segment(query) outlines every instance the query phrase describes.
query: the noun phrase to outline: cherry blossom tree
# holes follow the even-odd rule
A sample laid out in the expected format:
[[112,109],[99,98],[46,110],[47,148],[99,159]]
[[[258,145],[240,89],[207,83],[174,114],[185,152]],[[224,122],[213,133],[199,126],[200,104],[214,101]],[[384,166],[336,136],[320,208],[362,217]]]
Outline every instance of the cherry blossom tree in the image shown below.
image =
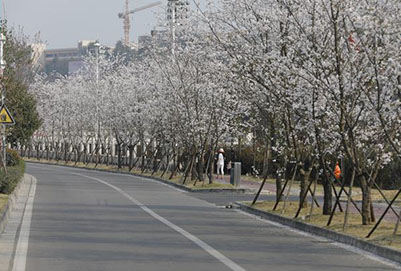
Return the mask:
[[[55,153],[54,159],[102,163],[112,162],[117,152],[117,166],[140,167],[143,172],[152,168],[152,174],[162,168],[171,170],[171,178],[179,168],[183,173],[181,181],[186,184],[189,178],[204,182],[206,173],[212,183],[214,157],[217,147],[232,138],[253,134],[253,141],[262,141],[268,162],[263,173],[265,180],[270,172],[277,178],[277,204],[284,196],[281,177],[290,188],[295,177],[300,180],[299,208],[305,208],[307,195],[314,197],[313,184],[320,180],[324,187],[323,215],[332,214],[339,203],[340,193],[346,193],[351,203],[352,184],[347,193],[344,188],[345,180],[360,185],[363,192],[362,211],[362,224],[369,224],[374,220],[370,189],[377,187],[376,178],[381,168],[400,155],[401,118],[400,95],[401,90],[400,20],[401,3],[395,0],[384,1],[376,0],[359,1],[331,0],[222,0],[218,5],[210,4],[204,11],[199,7],[185,21],[166,32],[171,41],[168,46],[156,42],[130,63],[100,56],[89,56],[82,72],[69,77],[59,77],[52,81],[40,76],[30,90],[38,97],[38,108],[43,124],[33,139],[39,150]],[[333,185],[333,166],[340,161],[344,161],[340,192]],[[336,195],[336,203],[333,209],[332,192]]]

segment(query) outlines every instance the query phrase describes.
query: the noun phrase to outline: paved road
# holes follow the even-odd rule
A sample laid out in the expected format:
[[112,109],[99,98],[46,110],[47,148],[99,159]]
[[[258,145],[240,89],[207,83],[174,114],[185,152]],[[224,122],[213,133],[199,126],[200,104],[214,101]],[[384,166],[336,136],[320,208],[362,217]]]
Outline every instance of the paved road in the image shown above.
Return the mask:
[[[237,199],[231,195],[186,193],[159,183],[131,176],[36,164],[28,164],[27,172],[37,177],[37,183],[29,232],[29,242],[26,261],[26,270],[43,271],[74,270],[136,270],[161,270],[165,271],[196,270],[298,270],[396,270],[395,266],[361,255],[324,240],[312,238],[246,215],[235,210],[218,207],[213,202],[221,206]],[[26,235],[22,227],[21,234]],[[24,261],[22,256],[18,261]]]

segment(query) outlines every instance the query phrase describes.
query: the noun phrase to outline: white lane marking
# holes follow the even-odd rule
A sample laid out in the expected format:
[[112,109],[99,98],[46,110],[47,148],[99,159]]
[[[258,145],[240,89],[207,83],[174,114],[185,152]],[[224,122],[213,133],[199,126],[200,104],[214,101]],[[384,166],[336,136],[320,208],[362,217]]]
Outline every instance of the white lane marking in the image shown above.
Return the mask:
[[152,177],[146,178],[148,177],[143,177],[138,175],[128,174],[118,173],[114,172],[100,171],[96,171],[95,169],[96,172],[101,173],[106,173],[110,175],[122,176],[123,177],[128,177],[132,178],[137,179],[143,182],[150,182],[166,186],[172,189],[182,193],[187,193],[189,192],[164,182],[152,179]]
[[398,263],[371,253],[343,243],[337,242],[333,240],[296,229],[277,222],[272,221],[254,214],[248,213],[244,211],[239,209],[235,209],[235,211],[241,214],[252,218],[267,224],[269,224],[303,236],[315,239],[319,241],[328,241],[330,245],[336,246],[341,248],[355,253],[377,262],[387,265],[397,270],[401,270],[401,265]]
[[[256,215],[248,213],[238,209],[235,209],[235,211],[241,214],[271,225],[281,228],[283,228],[289,231],[308,237],[323,241],[330,241],[330,244],[344,249],[358,254],[375,261],[380,262],[387,265],[397,269],[397,270],[401,270],[401,265],[398,263],[376,255],[371,253],[354,247],[346,244],[341,243],[319,236],[309,233],[301,231],[279,223],[271,221]],[[142,179],[142,181],[150,181],[161,184],[165,185],[171,188],[179,191],[185,193],[187,192],[160,182],[153,180],[125,174],[104,172],[105,173],[131,177],[134,178]],[[32,164],[31,162],[30,166],[35,166],[39,168],[44,168],[36,164]],[[92,178],[92,177],[87,176],[76,173],[72,174],[80,175],[85,177]],[[56,172],[56,170],[49,169],[45,168],[47,170]],[[53,166],[64,167],[61,165],[51,165]],[[127,194],[118,188],[116,189],[120,190],[123,194]],[[45,166],[49,164],[39,164]],[[105,184],[112,187],[113,186],[106,183]],[[79,168],[75,168],[78,170],[83,170]],[[210,203],[210,205],[216,206],[215,205]],[[210,202],[204,201],[208,204]],[[130,197],[129,195],[126,196]]]
[[163,181],[154,180],[149,178],[132,175],[123,174],[117,173],[111,173],[109,174],[114,174],[122,176],[128,176],[135,179],[138,179],[144,182],[148,182],[148,181],[159,184],[166,186],[172,189],[182,193],[188,193],[188,191],[186,191],[177,187],[174,187],[174,186],[167,183],[161,182]]
[[156,213],[145,205],[136,199],[119,188],[107,182],[97,178],[77,173],[73,173],[73,174],[95,180],[110,187],[118,192],[135,204],[148,214],[161,222],[172,229],[176,231],[200,247],[221,262],[234,271],[246,271],[246,270],[234,262],[212,247],[206,243],[195,236]]
[[[138,180],[142,182],[151,182],[156,184],[165,186],[178,192],[185,194],[189,193],[189,192],[160,181],[134,175],[120,173],[110,172],[104,171],[92,170],[92,172],[97,173],[105,173],[111,176],[118,176],[132,178],[136,180]],[[43,169],[54,172],[59,172],[56,170],[47,168],[48,165],[61,168],[63,169],[67,169],[69,168],[62,165],[46,164],[30,164],[30,166],[36,167],[42,169]],[[224,206],[220,206],[214,203],[211,203],[207,201],[196,198],[194,198],[203,202],[201,203],[212,206],[216,208],[227,208]],[[89,171],[87,169],[79,168],[73,168],[73,170],[78,171],[73,173],[69,170],[64,171],[64,173],[68,174],[79,174],[77,172],[86,171],[85,172]]]
[[[159,184],[165,186],[169,187],[169,188],[177,191],[183,193],[188,193],[188,191],[179,188],[164,182],[156,180],[153,179],[140,176],[131,174],[127,174],[114,172],[109,172],[100,170],[92,169],[92,171],[99,173],[105,173],[111,175],[123,176],[141,180],[143,182],[150,182]],[[48,164],[40,164],[30,163],[30,166],[38,168],[44,168],[43,166],[48,166],[48,165],[57,167],[61,167],[65,169],[66,169],[70,168],[62,165]],[[88,169],[76,167],[71,167],[74,169],[72,170],[81,171],[87,171]],[[56,171],[56,170],[45,168],[45,169],[49,171]],[[68,172],[66,173],[72,173],[70,172],[66,171]]]
[[29,242],[30,231],[31,221],[32,215],[33,205],[36,189],[36,178],[32,177],[31,187],[28,198],[25,208],[22,222],[20,232],[18,238],[13,265],[13,271],[25,271],[26,267],[27,254]]

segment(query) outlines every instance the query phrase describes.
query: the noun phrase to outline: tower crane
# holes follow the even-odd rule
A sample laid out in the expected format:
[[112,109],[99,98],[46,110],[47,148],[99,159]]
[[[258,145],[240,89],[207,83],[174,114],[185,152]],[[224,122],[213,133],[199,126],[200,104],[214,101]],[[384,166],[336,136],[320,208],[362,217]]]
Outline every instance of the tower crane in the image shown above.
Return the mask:
[[129,10],[129,0],[126,0],[125,5],[125,11],[121,13],[118,14],[118,18],[123,19],[124,29],[124,44],[129,47],[130,41],[129,35],[130,31],[130,15],[143,10],[146,9],[162,4],[162,2],[160,1],[155,2],[136,8],[132,10]]

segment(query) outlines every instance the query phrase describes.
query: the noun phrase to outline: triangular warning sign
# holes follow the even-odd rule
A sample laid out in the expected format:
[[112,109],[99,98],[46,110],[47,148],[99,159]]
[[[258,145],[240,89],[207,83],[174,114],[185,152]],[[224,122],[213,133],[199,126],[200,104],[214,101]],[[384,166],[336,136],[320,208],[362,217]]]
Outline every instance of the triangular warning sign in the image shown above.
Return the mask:
[[15,124],[15,122],[13,118],[5,105],[4,104],[1,108],[0,113],[0,124],[4,124],[13,125]]

